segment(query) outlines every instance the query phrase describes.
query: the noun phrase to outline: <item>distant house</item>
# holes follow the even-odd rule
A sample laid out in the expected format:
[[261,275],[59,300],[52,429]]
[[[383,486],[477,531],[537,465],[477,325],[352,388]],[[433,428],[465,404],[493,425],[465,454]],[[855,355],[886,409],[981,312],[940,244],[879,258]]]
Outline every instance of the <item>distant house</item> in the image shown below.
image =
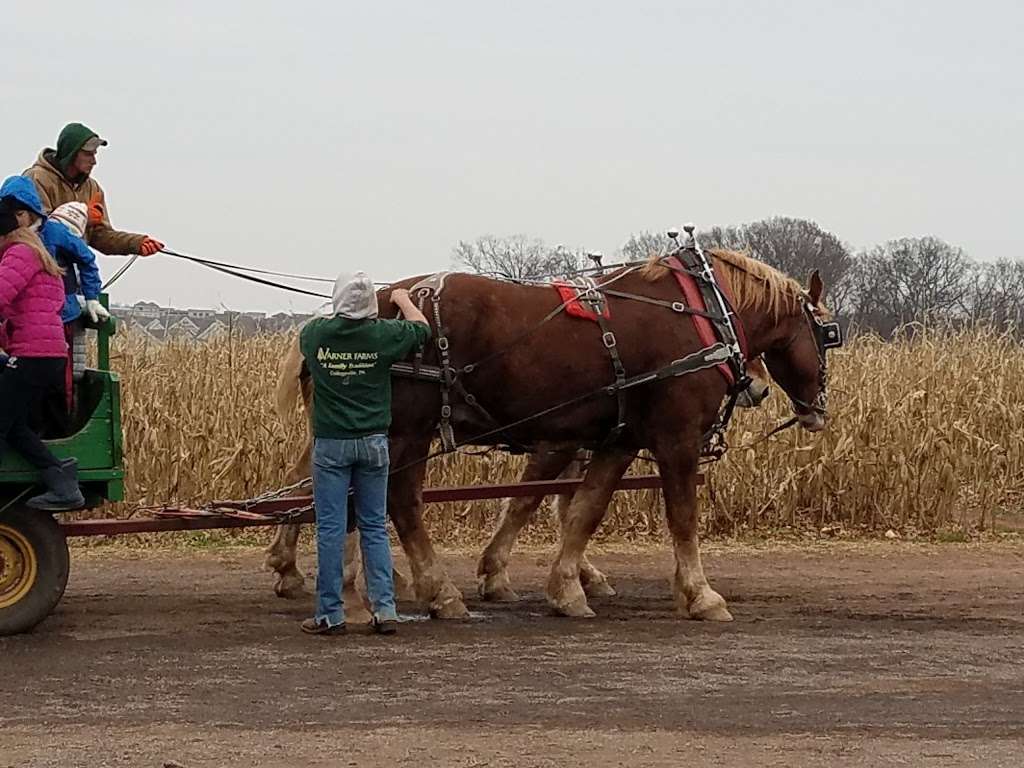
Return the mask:
[[216,337],[226,335],[229,330],[228,326],[215,317],[204,329],[201,329],[195,337],[196,341],[208,341]]
[[196,338],[200,330],[198,325],[187,316],[185,316],[171,325],[168,330],[170,334],[177,338],[192,339]]
[[160,306],[150,302],[140,302],[133,306],[132,310],[134,314],[141,318],[158,318],[165,312]]
[[243,338],[263,333],[274,333],[289,332],[300,327],[311,316],[279,313],[269,316],[263,312],[218,312],[214,310],[193,308],[185,310],[163,307],[151,302],[139,302],[133,305],[113,305],[111,310],[125,328],[132,329],[143,334],[152,341],[162,342],[171,339],[186,341],[204,342],[230,335],[237,338]]

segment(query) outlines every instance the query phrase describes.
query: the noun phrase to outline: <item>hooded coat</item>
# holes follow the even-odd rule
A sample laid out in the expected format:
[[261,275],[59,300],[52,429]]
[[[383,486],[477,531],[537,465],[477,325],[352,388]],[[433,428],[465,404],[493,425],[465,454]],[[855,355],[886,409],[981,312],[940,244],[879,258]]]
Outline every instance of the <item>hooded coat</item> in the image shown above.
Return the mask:
[[68,349],[59,313],[64,299],[60,277],[45,272],[38,253],[31,246],[17,242],[3,248],[0,254],[0,316],[5,322],[0,327],[0,344],[11,357],[42,358],[66,358]]
[[65,203],[78,202],[89,204],[92,200],[102,198],[104,202],[102,221],[89,227],[86,233],[86,242],[105,255],[129,255],[140,254],[145,235],[115,230],[111,225],[103,191],[98,182],[88,176],[72,179],[67,176],[68,168],[86,141],[98,135],[79,124],[72,124],[62,131],[57,148],[48,148],[43,150],[33,166],[23,173],[34,182],[45,210],[49,211]]
[[374,318],[378,317],[378,300],[375,287],[366,273],[362,271],[358,271],[351,273],[341,273],[336,280],[332,296],[333,309],[335,314],[348,319],[357,320]]
[[61,314],[63,323],[71,322],[81,316],[81,307],[77,298],[79,290],[87,300],[98,299],[102,283],[95,256],[83,240],[75,235],[63,224],[48,219],[35,186],[26,176],[15,176],[7,179],[0,187],[0,199],[12,198],[43,220],[38,233],[48,251],[66,271],[64,279],[65,297],[64,307]]

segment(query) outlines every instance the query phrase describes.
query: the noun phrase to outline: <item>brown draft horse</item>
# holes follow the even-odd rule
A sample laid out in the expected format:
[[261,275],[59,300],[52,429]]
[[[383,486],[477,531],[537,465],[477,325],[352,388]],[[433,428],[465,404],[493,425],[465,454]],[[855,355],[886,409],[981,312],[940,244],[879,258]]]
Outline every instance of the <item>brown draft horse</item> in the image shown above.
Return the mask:
[[[582,485],[571,502],[562,542],[548,581],[547,598],[554,610],[569,616],[592,616],[579,578],[583,548],[601,519],[616,485],[639,449],[649,449],[658,464],[676,561],[674,590],[679,611],[695,619],[731,620],[724,599],[709,586],[700,560],[696,492],[698,464],[704,437],[715,423],[727,386],[712,367],[683,375],[646,379],[703,348],[691,323],[662,308],[678,301],[679,289],[664,260],[654,257],[644,268],[626,267],[608,274],[600,285],[653,301],[609,298],[621,362],[630,376],[644,375],[644,383],[624,390],[625,421],[607,387],[612,378],[606,345],[590,325],[553,312],[559,301],[549,288],[508,283],[471,275],[449,275],[437,305],[443,312],[433,331],[448,340],[450,364],[459,370],[464,393],[473,394],[476,404],[454,401],[451,423],[459,443],[482,444],[513,441],[525,445],[547,442],[569,447],[592,446],[596,449]],[[763,355],[770,374],[790,398],[802,426],[814,432],[825,427],[825,352],[814,326],[826,313],[820,302],[825,287],[815,273],[807,288],[754,259],[731,251],[711,251],[710,258],[718,263],[746,333],[749,357]],[[442,394],[437,382],[399,378],[394,381],[389,511],[410,564],[417,596],[439,619],[468,616],[462,597],[440,563],[422,521],[422,489],[429,449],[441,420]],[[289,353],[278,394],[279,404],[299,400],[301,359],[295,344]],[[281,530],[272,552],[279,575],[294,571],[294,531]],[[428,352],[423,362],[437,366],[440,356],[436,347]],[[382,316],[394,316],[395,310],[382,295]],[[413,277],[391,287],[410,287],[421,280]],[[620,422],[614,441],[607,440]]]

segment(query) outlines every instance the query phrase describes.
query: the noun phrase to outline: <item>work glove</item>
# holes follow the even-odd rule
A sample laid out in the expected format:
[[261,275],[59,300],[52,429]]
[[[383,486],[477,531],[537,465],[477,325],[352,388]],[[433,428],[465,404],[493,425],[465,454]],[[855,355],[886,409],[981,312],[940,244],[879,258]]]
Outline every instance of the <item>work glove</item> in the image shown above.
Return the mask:
[[143,256],[150,256],[158,252],[164,248],[164,244],[148,236],[146,236],[141,245],[139,253]]
[[97,323],[110,319],[110,312],[97,300],[91,299],[85,301],[85,310],[93,323]]
[[91,197],[87,206],[88,212],[88,223],[92,226],[102,223],[105,214],[104,207],[104,200],[102,192],[98,192]]

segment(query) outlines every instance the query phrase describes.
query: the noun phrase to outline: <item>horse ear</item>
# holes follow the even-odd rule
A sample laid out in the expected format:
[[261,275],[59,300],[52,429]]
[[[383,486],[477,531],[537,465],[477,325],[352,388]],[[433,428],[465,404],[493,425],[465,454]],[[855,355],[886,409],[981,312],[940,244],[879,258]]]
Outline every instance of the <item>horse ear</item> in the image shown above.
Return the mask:
[[810,301],[813,306],[819,306],[824,290],[824,285],[818,270],[814,270],[810,276],[808,292]]

